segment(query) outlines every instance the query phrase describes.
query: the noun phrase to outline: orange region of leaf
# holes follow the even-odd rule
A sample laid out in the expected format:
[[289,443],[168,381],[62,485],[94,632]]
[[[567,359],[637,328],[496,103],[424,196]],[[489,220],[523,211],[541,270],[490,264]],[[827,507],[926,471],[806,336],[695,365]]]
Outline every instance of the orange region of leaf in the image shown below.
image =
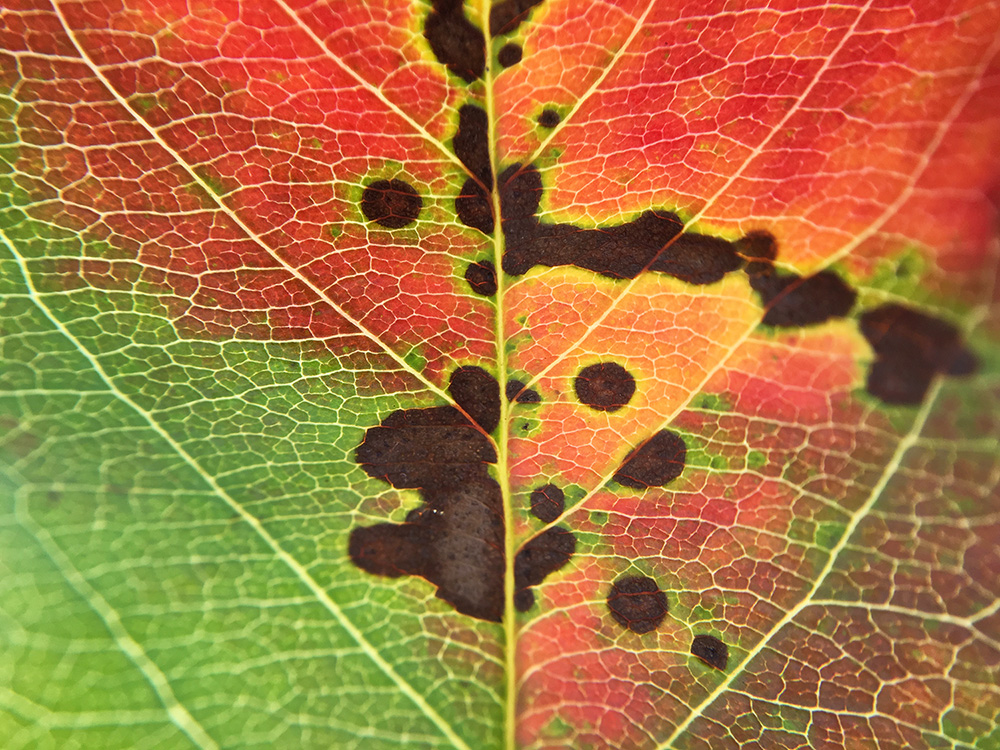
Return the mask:
[[[638,279],[634,288],[576,350],[571,345],[585,334],[591,312],[609,306],[619,287],[577,269],[561,268],[534,274],[511,288],[504,298],[513,350],[508,360],[511,370],[538,374],[551,365],[536,385],[544,403],[536,415],[541,423],[539,431],[527,438],[512,436],[510,449],[515,487],[543,475],[558,475],[571,483],[591,487],[601,479],[600,471],[620,461],[635,444],[655,432],[688,398],[760,312],[750,300],[747,282],[732,276],[707,291],[649,274]],[[637,390],[629,404],[614,413],[581,408],[572,381],[582,368],[599,361],[613,361],[623,365],[636,378]],[[523,322],[519,322],[518,311],[529,311]],[[595,464],[591,457],[605,457]],[[568,356],[555,358],[570,349]]]

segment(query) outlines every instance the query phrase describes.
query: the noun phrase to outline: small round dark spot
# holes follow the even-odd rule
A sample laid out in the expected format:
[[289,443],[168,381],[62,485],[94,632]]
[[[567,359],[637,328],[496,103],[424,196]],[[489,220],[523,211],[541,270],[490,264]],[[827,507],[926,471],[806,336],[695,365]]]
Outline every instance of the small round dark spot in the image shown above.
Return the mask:
[[565,505],[564,491],[552,484],[547,484],[533,491],[530,496],[531,513],[542,522],[550,523],[556,520],[563,512]]
[[497,278],[494,264],[489,261],[481,261],[468,266],[465,273],[465,278],[473,291],[480,296],[489,297],[493,296],[497,290]]
[[420,196],[412,186],[399,179],[376,181],[364,189],[361,204],[362,211],[367,220],[372,221],[389,228],[402,228],[414,222],[418,217],[423,204]]
[[542,126],[548,128],[553,128],[559,124],[561,120],[559,113],[552,109],[545,109],[538,118],[538,123]]
[[523,54],[521,46],[515,43],[508,43],[503,46],[499,52],[497,57],[498,61],[504,68],[508,68],[520,62]]
[[662,623],[668,612],[667,598],[652,578],[645,576],[626,576],[614,582],[607,598],[607,605],[612,618],[621,626],[636,633],[643,634],[653,631]]
[[599,363],[587,367],[580,371],[574,382],[575,391],[579,400],[593,409],[610,412],[616,411],[628,403],[636,391],[635,379],[626,369],[616,363]]
[[686,458],[686,445],[680,436],[670,430],[663,430],[630,452],[614,476],[614,480],[621,485],[636,489],[643,489],[656,486],[663,486],[680,476],[685,466]]
[[722,670],[726,668],[728,660],[728,648],[723,642],[714,636],[706,635],[699,635],[694,638],[691,647],[691,653],[706,664],[714,668]]

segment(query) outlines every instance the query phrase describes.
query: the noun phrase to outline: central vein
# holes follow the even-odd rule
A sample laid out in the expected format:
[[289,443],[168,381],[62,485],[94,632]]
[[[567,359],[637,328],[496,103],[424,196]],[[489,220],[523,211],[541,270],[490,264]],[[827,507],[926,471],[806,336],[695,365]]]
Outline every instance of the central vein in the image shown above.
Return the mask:
[[[488,59],[484,74],[485,94],[485,107],[487,112],[489,153],[494,184],[490,194],[494,218],[493,244],[494,252],[494,265],[497,275],[495,338],[497,377],[503,407],[497,435],[497,479],[502,491],[505,537],[504,609],[503,623],[505,646],[504,747],[508,750],[515,749],[517,690],[516,658],[517,650],[517,611],[514,605],[515,582],[514,577],[514,566],[516,551],[514,523],[509,476],[508,424],[509,406],[505,398],[508,380],[506,346],[504,298],[505,290],[502,271],[503,237],[501,228],[499,190],[496,181],[500,173],[496,149],[496,109],[494,100],[491,40],[487,35]],[[484,30],[490,29],[489,19],[490,3],[483,1],[480,8],[481,23]]]

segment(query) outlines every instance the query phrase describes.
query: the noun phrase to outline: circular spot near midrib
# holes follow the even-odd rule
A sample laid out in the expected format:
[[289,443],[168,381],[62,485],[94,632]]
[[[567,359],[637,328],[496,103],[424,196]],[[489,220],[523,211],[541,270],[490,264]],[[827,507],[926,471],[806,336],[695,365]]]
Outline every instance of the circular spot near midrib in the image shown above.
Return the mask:
[[523,53],[521,46],[515,43],[507,43],[500,50],[497,58],[499,63],[505,68],[511,67],[521,61]]
[[623,367],[615,362],[603,362],[585,367],[574,379],[574,388],[578,398],[581,402],[596,410],[610,412],[616,411],[628,404],[636,390],[635,378]]
[[361,202],[361,209],[366,219],[392,229],[402,228],[414,222],[418,217],[423,205],[421,197],[411,185],[400,179],[379,180],[369,185],[364,189]]

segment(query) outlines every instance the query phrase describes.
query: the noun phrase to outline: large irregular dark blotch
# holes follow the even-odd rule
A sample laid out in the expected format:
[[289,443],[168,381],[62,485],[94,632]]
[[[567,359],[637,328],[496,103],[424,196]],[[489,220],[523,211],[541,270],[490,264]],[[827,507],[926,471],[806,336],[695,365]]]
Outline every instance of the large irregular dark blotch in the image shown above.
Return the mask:
[[499,179],[502,227],[505,239],[505,250],[502,263],[504,271],[515,276],[523,275],[536,265],[550,266],[573,265],[613,279],[630,279],[647,270],[661,272],[692,284],[714,283],[744,264],[736,252],[733,243],[706,235],[682,232],[683,224],[675,214],[663,211],[646,211],[631,222],[613,227],[589,230],[566,224],[543,224],[536,217],[542,194],[541,176],[535,167],[516,164],[505,170]]
[[625,576],[614,582],[606,600],[609,611],[613,620],[622,627],[639,634],[651,633],[662,623],[668,612],[668,604],[666,596],[653,579],[647,576]]
[[412,186],[400,179],[379,180],[367,186],[362,193],[361,208],[366,219],[392,229],[405,227],[414,222],[418,217],[423,205],[422,198]]
[[721,670],[725,670],[728,662],[728,648],[725,643],[713,636],[707,635],[698,635],[693,640],[691,647],[691,653],[709,666]]
[[466,269],[465,278],[471,289],[480,296],[489,297],[493,296],[496,292],[498,288],[496,271],[494,264],[490,261],[482,261],[469,265]]
[[507,400],[512,402],[523,403],[539,403],[541,399],[537,391],[533,389],[528,389],[522,381],[515,379],[507,380],[506,391]]
[[425,22],[424,34],[439,62],[469,83],[478,79],[484,74],[486,58],[486,46],[483,31],[466,19],[462,0],[432,0],[432,9]]
[[531,588],[543,582],[548,575],[557,571],[567,564],[576,550],[576,539],[573,533],[564,527],[558,526],[546,530],[526,543],[516,555],[514,568],[515,584],[514,605],[520,611],[527,611],[534,604],[534,594]]
[[491,195],[493,187],[493,176],[489,153],[488,120],[486,112],[476,105],[466,104],[459,109],[459,127],[453,142],[455,153],[472,176],[466,179],[455,202],[456,212],[461,222],[486,234],[492,234],[494,227],[493,209]]
[[490,32],[492,36],[497,36],[511,33],[525,20],[531,9],[540,4],[542,0],[504,0],[492,6],[490,16]]
[[751,286],[757,293],[766,311],[762,321],[766,325],[778,327],[799,327],[820,324],[832,318],[847,316],[856,301],[856,292],[833,272],[825,271],[806,277],[791,273],[779,273],[772,263],[778,254],[775,239],[767,232],[752,232],[735,243],[737,251],[747,262],[746,270]]
[[563,490],[551,483],[534,490],[531,494],[529,499],[531,511],[534,516],[545,523],[552,523],[563,513],[565,506],[565,496]]
[[604,362],[585,367],[579,372],[574,381],[574,388],[578,398],[581,402],[596,410],[608,412],[618,411],[630,401],[636,390],[635,378],[623,367],[615,362]]
[[680,436],[669,430],[661,430],[629,453],[615,474],[614,479],[618,484],[635,489],[664,486],[678,477],[684,471],[686,459],[686,445]]
[[401,489],[418,489],[424,504],[410,512],[403,524],[384,523],[353,529],[349,541],[349,556],[358,567],[373,574],[394,577],[417,574],[438,587],[437,596],[453,605],[457,611],[480,619],[499,622],[504,610],[505,530],[501,488],[488,472],[488,466],[497,460],[496,452],[486,434],[497,427],[500,411],[499,384],[479,367],[461,367],[451,377],[449,392],[465,413],[451,406],[398,410],[367,431],[356,451],[356,460],[368,474]]
[[958,375],[972,374],[978,365],[976,356],[966,348],[956,327],[947,322],[902,305],[891,303],[866,312],[860,317],[860,330],[874,350],[876,358],[867,377],[867,391],[887,404],[916,405],[921,403],[935,374]]

